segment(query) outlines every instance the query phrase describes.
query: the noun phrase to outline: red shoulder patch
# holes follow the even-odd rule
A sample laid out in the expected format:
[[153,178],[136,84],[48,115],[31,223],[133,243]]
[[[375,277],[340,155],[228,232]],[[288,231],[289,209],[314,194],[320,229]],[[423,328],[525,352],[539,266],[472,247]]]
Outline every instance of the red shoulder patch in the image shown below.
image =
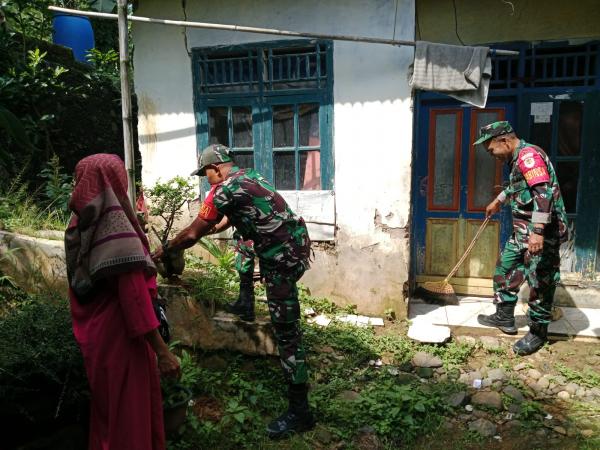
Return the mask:
[[534,186],[538,184],[550,182],[550,178],[546,164],[540,154],[532,147],[526,147],[521,150],[518,156],[518,165],[526,180],[529,186]]
[[211,186],[211,188],[200,208],[199,212],[198,217],[206,221],[215,221],[218,217],[218,211],[214,204],[214,197],[215,191],[218,185]]

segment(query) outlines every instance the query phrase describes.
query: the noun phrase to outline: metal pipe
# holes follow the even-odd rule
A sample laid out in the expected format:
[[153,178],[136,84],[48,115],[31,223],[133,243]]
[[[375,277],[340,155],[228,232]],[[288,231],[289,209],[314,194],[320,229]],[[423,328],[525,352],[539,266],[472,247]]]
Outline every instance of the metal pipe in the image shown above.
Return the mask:
[[127,0],[118,0],[117,9],[118,7],[118,24],[119,52],[122,111],[124,154],[125,164],[128,177],[128,195],[135,212],[136,195],[135,194],[135,177],[133,140],[132,125],[132,115],[130,86],[129,67],[129,54],[127,6]]
[[[138,16],[128,16],[128,19],[133,22],[148,23],[206,29],[213,29],[229,31],[277,35],[284,36],[310,38],[382,44],[398,46],[414,46],[417,44],[413,41],[366,37],[362,36],[340,35],[327,34],[307,32],[301,32],[244,26],[198,22],[160,19]],[[48,10],[76,15],[108,19],[117,19],[117,15],[113,14],[79,10],[50,6]],[[502,56],[516,56],[520,52],[509,50],[493,49],[494,54]]]

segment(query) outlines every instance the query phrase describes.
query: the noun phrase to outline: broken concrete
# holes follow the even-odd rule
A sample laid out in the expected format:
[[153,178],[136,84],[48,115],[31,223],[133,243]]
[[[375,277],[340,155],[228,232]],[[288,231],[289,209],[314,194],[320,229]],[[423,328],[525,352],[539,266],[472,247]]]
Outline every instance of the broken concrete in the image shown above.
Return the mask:
[[434,325],[420,321],[415,321],[409,328],[408,333],[408,337],[419,342],[426,343],[443,343],[450,339],[451,334],[450,327]]

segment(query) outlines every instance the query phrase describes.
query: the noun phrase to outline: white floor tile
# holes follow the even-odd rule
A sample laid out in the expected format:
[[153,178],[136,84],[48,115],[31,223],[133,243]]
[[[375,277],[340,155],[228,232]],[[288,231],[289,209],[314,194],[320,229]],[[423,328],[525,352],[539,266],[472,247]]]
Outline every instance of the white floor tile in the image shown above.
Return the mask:
[[[477,322],[477,315],[482,314],[491,314],[496,310],[491,298],[469,297],[460,297],[458,305],[449,305],[445,306],[418,302],[409,304],[409,320],[420,321],[436,325],[444,325],[480,328],[487,328]],[[549,325],[549,333],[572,336],[579,336],[600,337],[600,309],[561,307],[564,315],[561,319]],[[520,301],[515,308],[515,315],[517,327],[521,330],[527,330],[526,310],[528,306]]]

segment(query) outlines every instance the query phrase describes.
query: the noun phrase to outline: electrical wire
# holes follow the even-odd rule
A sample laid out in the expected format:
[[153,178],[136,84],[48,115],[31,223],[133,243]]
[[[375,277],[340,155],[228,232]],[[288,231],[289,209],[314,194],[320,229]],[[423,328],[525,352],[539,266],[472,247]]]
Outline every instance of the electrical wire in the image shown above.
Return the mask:
[[392,39],[396,40],[395,39],[395,37],[397,20],[398,4],[399,0],[396,0],[396,5],[395,9],[394,22],[393,35]]
[[454,16],[455,28],[455,32],[456,36],[461,44],[464,46],[465,44],[462,40],[458,32],[458,24],[457,13],[456,0],[453,0]]
[[[187,27],[183,27],[183,29],[184,45],[187,53],[190,58],[192,57],[192,53],[189,48],[188,42]],[[184,17],[184,20],[187,21],[187,9],[186,11],[187,4],[187,0],[181,0],[181,5]]]

